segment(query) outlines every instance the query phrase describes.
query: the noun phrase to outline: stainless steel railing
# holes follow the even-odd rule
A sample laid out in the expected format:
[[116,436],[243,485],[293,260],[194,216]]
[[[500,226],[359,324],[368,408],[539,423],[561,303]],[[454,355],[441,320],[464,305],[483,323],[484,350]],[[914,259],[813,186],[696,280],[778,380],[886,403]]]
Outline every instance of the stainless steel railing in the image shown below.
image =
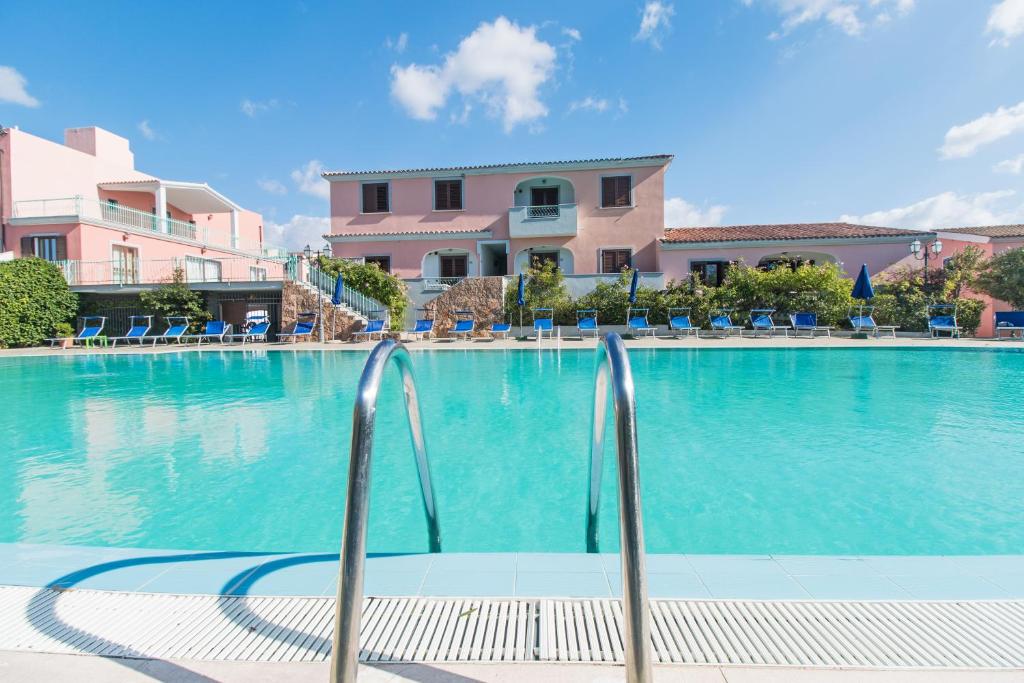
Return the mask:
[[340,571],[331,663],[331,681],[335,683],[354,682],[357,676],[359,649],[359,636],[365,563],[372,453],[377,400],[384,373],[390,360],[395,362],[401,374],[406,410],[419,479],[423,505],[427,523],[430,552],[441,552],[440,528],[415,382],[409,353],[402,344],[393,340],[384,340],[375,347],[368,358],[358,385],[354,410],[347,493],[340,560]]
[[651,634],[641,506],[634,383],[627,351],[620,336],[610,332],[602,338],[597,348],[586,532],[587,551],[599,552],[598,520],[603,464],[604,436],[609,383],[612,392],[617,450],[621,566],[623,603],[625,663],[628,683],[647,683],[653,680],[650,651]]

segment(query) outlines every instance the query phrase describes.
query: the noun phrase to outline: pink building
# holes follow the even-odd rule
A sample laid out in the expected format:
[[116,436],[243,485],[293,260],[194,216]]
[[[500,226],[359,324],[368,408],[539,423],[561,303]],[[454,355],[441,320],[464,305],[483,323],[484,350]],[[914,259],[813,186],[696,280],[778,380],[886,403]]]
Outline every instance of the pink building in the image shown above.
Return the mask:
[[177,267],[184,269],[190,281],[262,280],[281,275],[282,263],[265,257],[280,255],[263,243],[263,220],[258,213],[248,211],[204,183],[165,180],[136,170],[128,140],[97,127],[66,129],[63,145],[12,128],[0,130],[0,251],[13,251],[15,256],[36,256],[61,263],[72,286],[141,284],[166,280]]
[[935,233],[841,223],[808,223],[803,224],[755,225],[720,227],[680,228],[667,230],[659,243],[659,267],[667,279],[684,279],[692,274],[703,281],[715,285],[720,283],[729,264],[740,261],[749,266],[765,266],[782,261],[817,264],[836,263],[854,277],[862,264],[867,264],[872,274],[879,273],[908,256],[910,244],[915,240],[933,238]]
[[664,174],[672,159],[671,154],[639,157],[404,170],[323,173],[331,185],[331,233],[326,236],[336,257],[359,258],[378,263],[385,270],[406,278],[449,278],[514,274],[534,263],[554,260],[565,273],[616,273],[628,265],[650,272],[657,269],[657,240],[664,235]]

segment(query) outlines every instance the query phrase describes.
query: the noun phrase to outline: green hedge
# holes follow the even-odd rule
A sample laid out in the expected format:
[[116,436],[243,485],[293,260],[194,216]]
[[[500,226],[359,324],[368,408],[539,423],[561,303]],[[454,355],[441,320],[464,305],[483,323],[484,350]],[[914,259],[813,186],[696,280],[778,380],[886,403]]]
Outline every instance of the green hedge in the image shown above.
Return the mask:
[[55,336],[57,324],[73,322],[77,306],[77,296],[71,292],[61,271],[55,264],[36,258],[22,258],[0,264],[0,348],[40,345],[46,338]]
[[345,285],[353,290],[378,301],[387,307],[394,325],[400,325],[403,320],[408,306],[407,289],[405,283],[397,277],[385,272],[375,263],[360,263],[321,256],[318,265],[322,271],[334,277],[341,275],[344,279]]

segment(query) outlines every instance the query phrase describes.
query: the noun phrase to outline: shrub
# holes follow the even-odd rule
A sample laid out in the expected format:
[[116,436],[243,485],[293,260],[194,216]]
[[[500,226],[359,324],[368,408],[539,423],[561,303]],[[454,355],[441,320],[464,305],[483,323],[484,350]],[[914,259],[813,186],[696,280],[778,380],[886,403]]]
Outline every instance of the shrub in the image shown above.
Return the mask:
[[958,299],[963,295],[965,289],[971,289],[976,283],[978,278],[986,268],[987,264],[984,253],[981,249],[969,244],[966,248],[946,260],[940,273],[941,277],[940,291],[942,297],[949,300]]
[[531,310],[537,308],[552,308],[556,325],[574,325],[576,321],[575,314],[576,309],[565,285],[563,272],[550,262],[546,262],[538,267],[531,267],[526,271],[525,300],[526,304],[521,311],[518,302],[518,278],[512,279],[512,285],[506,288],[504,305],[506,318],[516,324],[522,311],[524,323],[532,321]]
[[[777,312],[777,323],[782,324],[788,314],[804,310],[817,313],[820,325],[836,325],[847,317],[849,308],[853,302],[850,295],[853,282],[844,277],[838,265],[830,263],[818,265],[805,264],[795,268],[783,266],[766,271],[741,264],[729,269],[718,297],[720,305],[736,307],[743,314],[753,308],[774,308]],[[735,318],[733,323],[740,324]]]
[[953,300],[957,307],[957,322],[962,327],[964,332],[971,335],[975,334],[981,323],[982,317],[986,308],[986,303],[980,300],[962,297]]
[[54,325],[53,334],[54,338],[68,338],[74,336],[75,332],[74,326],[68,322],[59,322]]
[[652,325],[667,321],[667,301],[662,292],[640,285],[637,290],[637,300],[635,304],[629,304],[629,291],[633,270],[626,269],[621,272],[619,278],[614,282],[601,282],[590,292],[577,299],[571,307],[572,317],[570,324],[575,324],[575,310],[594,309],[600,324],[624,325],[629,308],[649,308],[648,318]]
[[397,277],[385,272],[375,263],[360,263],[343,259],[332,259],[321,255],[318,265],[322,271],[334,277],[341,275],[344,279],[345,285],[353,290],[378,301],[388,309],[392,321],[403,322],[408,303],[405,283]]
[[187,316],[190,321],[190,331],[199,332],[205,322],[212,320],[213,316],[207,310],[202,297],[199,293],[189,288],[186,282],[184,269],[176,268],[171,277],[170,281],[152,290],[144,291],[139,294],[139,299],[143,308],[165,319],[169,316]]
[[1024,247],[1004,251],[994,256],[989,260],[986,268],[977,278],[977,288],[996,299],[1007,302],[1015,309],[1024,311]]
[[55,333],[56,326],[61,323],[67,323],[74,317],[77,306],[77,296],[71,292],[59,267],[54,264],[38,258],[22,258],[0,264],[0,348],[38,345]]

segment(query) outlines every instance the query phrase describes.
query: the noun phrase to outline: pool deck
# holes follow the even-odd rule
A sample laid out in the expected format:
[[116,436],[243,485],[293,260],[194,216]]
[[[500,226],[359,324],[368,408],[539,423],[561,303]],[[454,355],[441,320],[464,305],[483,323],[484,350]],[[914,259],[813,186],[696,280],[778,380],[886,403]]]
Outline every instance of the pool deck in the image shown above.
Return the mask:
[[[1019,339],[932,338],[921,335],[901,335],[894,339],[890,337],[870,338],[866,340],[852,339],[846,334],[836,334],[829,338],[762,337],[754,338],[750,336],[721,338],[701,337],[645,337],[626,340],[628,348],[651,349],[671,348],[720,349],[792,348],[944,348],[1024,350],[1024,343]],[[136,345],[113,348],[80,348],[66,349],[43,347],[0,350],[0,357],[49,356],[68,356],[88,354],[171,353],[187,351],[281,352],[286,351],[347,351],[368,352],[377,342],[318,342],[241,344],[167,345],[140,347]],[[553,339],[520,341],[514,339],[461,341],[440,340],[428,341],[412,341],[407,344],[410,351],[443,350],[476,351],[553,350],[593,349],[598,343],[592,338],[561,337]]]

